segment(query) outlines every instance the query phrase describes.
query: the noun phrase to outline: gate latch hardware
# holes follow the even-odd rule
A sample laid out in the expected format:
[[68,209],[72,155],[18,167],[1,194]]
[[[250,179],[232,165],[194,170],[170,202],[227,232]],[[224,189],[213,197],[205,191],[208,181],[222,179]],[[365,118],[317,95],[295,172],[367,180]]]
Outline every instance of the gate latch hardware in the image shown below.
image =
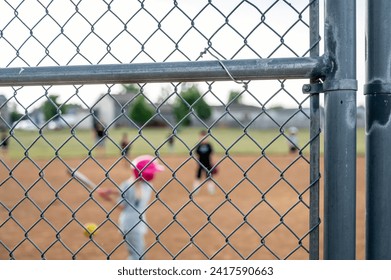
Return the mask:
[[333,91],[348,90],[352,90],[357,91],[358,86],[357,85],[357,80],[353,79],[342,79],[340,80],[327,80],[322,83],[321,82],[308,84],[304,84],[302,88],[302,92],[305,94],[311,94],[328,92]]

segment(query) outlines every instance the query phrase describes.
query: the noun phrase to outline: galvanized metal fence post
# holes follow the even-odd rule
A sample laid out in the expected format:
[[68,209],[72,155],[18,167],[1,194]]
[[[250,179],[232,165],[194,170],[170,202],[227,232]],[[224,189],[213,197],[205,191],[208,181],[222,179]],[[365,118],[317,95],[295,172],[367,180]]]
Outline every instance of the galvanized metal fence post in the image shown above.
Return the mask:
[[329,62],[331,67],[323,85],[325,93],[325,163],[324,182],[325,186],[324,233],[324,259],[355,259],[356,228],[356,147],[356,92],[357,88],[356,73],[356,4],[355,0],[325,0],[325,57]]
[[[311,167],[310,178],[311,185],[310,194],[310,227],[311,231],[310,238],[310,251],[309,258],[312,260],[319,260],[319,226],[320,222],[319,215],[319,191],[320,169],[320,162],[319,158],[320,152],[320,118],[319,97],[319,93],[313,93],[310,98],[310,120],[311,118],[310,131],[311,144],[310,149],[310,169]],[[320,39],[319,34],[319,4],[318,0],[316,0],[311,4],[310,19],[310,44],[311,46],[310,57],[319,57],[319,43]],[[315,80],[311,80],[311,83],[318,82]]]
[[365,91],[366,97],[366,170],[366,196],[366,205],[367,209],[366,226],[366,259],[391,259],[391,237],[390,233],[391,229],[391,173],[389,169],[391,165],[391,151],[390,147],[391,135],[391,128],[390,124],[391,112],[391,70],[390,66],[391,48],[391,19],[389,15],[391,11],[391,2],[388,0],[378,0],[374,1],[367,1],[367,27],[366,42],[367,46],[366,69],[367,74],[366,79]]

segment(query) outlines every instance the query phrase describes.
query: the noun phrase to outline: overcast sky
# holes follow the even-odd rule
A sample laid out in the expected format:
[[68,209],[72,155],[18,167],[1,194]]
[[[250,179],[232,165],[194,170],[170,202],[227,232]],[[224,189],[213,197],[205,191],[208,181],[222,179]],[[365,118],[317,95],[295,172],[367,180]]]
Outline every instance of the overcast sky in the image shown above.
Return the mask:
[[[245,3],[236,8],[243,1],[227,0],[214,0],[211,5],[204,8],[208,1],[178,0],[178,6],[174,9],[173,0],[146,0],[142,11],[140,2],[135,0],[113,0],[108,11],[106,1],[90,0],[57,0],[25,1],[9,1],[15,9],[17,6],[17,18],[14,11],[7,2],[0,1],[0,28],[4,34],[0,41],[0,67],[16,67],[56,65],[69,65],[148,62],[163,61],[216,60],[210,53],[205,53],[201,58],[201,52],[207,48],[209,38],[213,48],[212,53],[220,59],[229,59],[279,57],[290,57],[306,55],[308,47],[308,12],[303,14],[303,22],[298,22],[298,14],[293,10],[302,11],[309,0],[299,0],[291,1],[294,9],[282,1],[273,6],[274,0],[257,0],[249,1],[258,7]],[[114,93],[121,91],[120,85],[109,88],[103,84],[98,86],[87,86],[25,87],[18,90],[17,99],[24,107],[35,107],[44,101],[44,93],[61,94],[61,101],[81,103],[79,97],[88,105],[92,105],[100,95],[110,91]],[[357,75],[359,82],[358,105],[364,104],[362,89],[365,77],[364,68],[364,0],[357,0],[357,44],[358,67]],[[250,87],[250,92],[255,95],[269,92],[260,98],[261,102],[265,102],[280,89],[280,83],[276,81],[253,81]],[[242,90],[242,86],[233,82],[213,83],[212,92],[224,101],[230,89]],[[163,91],[170,93],[173,90],[171,84],[148,84],[144,91],[155,101]],[[307,81],[286,81],[286,88],[292,96],[298,100],[302,100],[301,85]],[[271,104],[289,106],[296,105],[286,94],[279,94]],[[10,88],[0,88],[0,92],[9,97],[14,93]],[[265,23],[256,28],[261,16],[260,12],[265,13]],[[288,47],[280,45],[280,36],[293,27],[284,37],[284,42]],[[207,94],[211,103],[220,103],[213,95]],[[199,85],[203,91],[208,90],[208,84],[203,83]],[[247,96],[247,102],[254,103],[253,97]],[[243,46],[244,36],[247,41],[247,46]],[[226,25],[225,15],[230,19]],[[145,52],[140,52],[142,43]],[[194,29],[190,19],[194,19]],[[49,12],[47,16],[45,6]],[[178,43],[179,50],[175,48]],[[79,13],[75,8],[76,3]]]

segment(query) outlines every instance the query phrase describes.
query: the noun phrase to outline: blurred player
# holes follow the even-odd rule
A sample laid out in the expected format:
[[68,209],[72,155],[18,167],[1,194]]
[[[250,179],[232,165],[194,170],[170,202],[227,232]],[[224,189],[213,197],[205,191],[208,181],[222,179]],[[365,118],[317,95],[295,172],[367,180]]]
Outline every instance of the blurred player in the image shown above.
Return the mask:
[[95,135],[95,139],[97,144],[97,148],[98,154],[104,154],[105,152],[105,140],[106,132],[101,122],[97,121],[95,121],[94,126]]
[[167,144],[168,143],[169,152],[171,153],[174,152],[174,136],[173,134],[169,134],[167,138],[168,140]]
[[2,134],[0,142],[1,149],[3,158],[5,159],[7,157],[8,153],[8,144],[9,144],[7,132],[6,134],[5,130]]
[[128,139],[128,134],[124,132],[121,140],[120,145],[122,149],[121,154],[125,159],[125,166],[127,166],[127,159],[129,159],[130,143]]
[[148,207],[149,202],[153,189],[151,182],[154,178],[156,173],[164,170],[164,167],[157,162],[153,156],[145,155],[138,157],[132,161],[133,168],[132,169],[132,176],[127,180],[123,182],[120,186],[121,191],[114,191],[110,189],[102,189],[98,190],[98,194],[107,200],[111,201],[111,195],[115,195],[121,211],[119,218],[119,226],[125,238],[128,249],[129,255],[128,259],[141,260],[145,251],[145,242],[144,237],[147,231],[145,212]]
[[196,190],[199,186],[202,173],[203,171],[205,174],[206,180],[208,180],[208,190],[210,194],[215,194],[215,188],[214,183],[209,179],[213,176],[211,171],[212,167],[211,159],[213,154],[213,150],[212,146],[207,139],[207,135],[206,131],[201,131],[200,136],[200,142],[196,149],[196,153],[198,156],[198,167],[196,175],[196,179],[193,184],[193,189]]
[[298,150],[298,137],[297,139],[298,129],[295,127],[290,127],[289,130],[288,142],[289,152],[291,154],[295,154]]

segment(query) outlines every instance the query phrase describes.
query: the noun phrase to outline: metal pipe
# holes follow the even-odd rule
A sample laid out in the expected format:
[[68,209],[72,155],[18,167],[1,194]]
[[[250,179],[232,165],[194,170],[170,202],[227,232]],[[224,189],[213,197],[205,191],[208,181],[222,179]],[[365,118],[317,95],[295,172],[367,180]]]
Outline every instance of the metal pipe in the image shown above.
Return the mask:
[[0,70],[0,86],[19,86],[52,85],[93,84],[102,84],[158,82],[220,81],[239,80],[282,79],[301,79],[317,77],[322,77],[327,70],[327,62],[321,57],[302,57],[300,58],[284,58],[213,61],[175,62],[124,64],[100,65],[66,66],[32,67],[4,68]]
[[330,59],[332,66],[331,70],[326,76],[325,80],[328,84],[325,93],[325,137],[324,142],[325,156],[324,163],[325,167],[324,180],[325,187],[324,202],[324,259],[355,259],[356,235],[356,89],[351,86],[356,80],[356,0],[325,0],[325,55]]
[[391,8],[391,1],[387,0],[378,0],[374,1],[367,1],[367,25],[366,43],[367,47],[366,68],[366,83],[365,87],[366,101],[366,206],[366,258],[371,260],[378,259],[391,259],[391,173],[389,169],[391,165],[391,151],[390,147],[391,135],[391,69],[390,65],[391,53],[391,20],[390,16]]
[[[309,223],[310,233],[309,259],[313,260],[319,260],[319,226],[320,222],[319,215],[319,191],[320,169],[320,122],[319,93],[315,93],[310,96],[310,137],[311,141],[310,146],[310,215]],[[311,48],[310,53],[310,57],[319,57],[319,44],[320,39],[319,32],[319,1],[316,0],[311,2],[310,11],[310,44]],[[314,79],[311,79],[311,83],[318,82]]]

